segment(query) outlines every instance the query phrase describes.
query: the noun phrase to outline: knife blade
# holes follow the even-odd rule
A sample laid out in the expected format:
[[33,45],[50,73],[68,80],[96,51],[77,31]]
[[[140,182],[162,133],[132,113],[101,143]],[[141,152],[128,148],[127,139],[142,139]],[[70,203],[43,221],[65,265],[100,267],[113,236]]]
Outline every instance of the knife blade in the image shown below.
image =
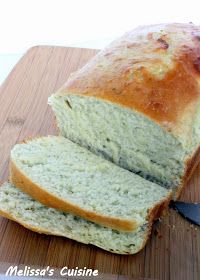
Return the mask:
[[170,207],[176,210],[182,216],[186,219],[190,221],[192,223],[196,225],[200,226],[200,203],[190,203],[179,201],[171,201],[170,203]]

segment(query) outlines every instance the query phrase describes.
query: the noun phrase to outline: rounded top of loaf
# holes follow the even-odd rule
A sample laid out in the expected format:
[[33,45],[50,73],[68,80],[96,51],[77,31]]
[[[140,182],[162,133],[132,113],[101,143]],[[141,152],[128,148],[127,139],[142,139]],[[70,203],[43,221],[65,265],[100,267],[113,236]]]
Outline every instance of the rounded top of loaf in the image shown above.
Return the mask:
[[187,24],[173,23],[138,27],[111,43],[108,47],[101,51],[81,69],[73,74],[64,86],[58,91],[58,95],[65,95],[71,93],[99,98],[114,103],[121,105],[138,112],[155,121],[165,128],[170,131],[176,131],[177,134],[188,133],[184,128],[190,126],[197,111],[200,92],[200,27],[191,23]]

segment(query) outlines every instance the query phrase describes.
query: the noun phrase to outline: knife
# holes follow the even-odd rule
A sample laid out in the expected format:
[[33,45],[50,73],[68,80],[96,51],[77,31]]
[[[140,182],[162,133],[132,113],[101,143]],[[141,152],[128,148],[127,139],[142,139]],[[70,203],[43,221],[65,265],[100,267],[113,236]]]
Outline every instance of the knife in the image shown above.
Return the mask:
[[179,201],[171,201],[170,204],[170,208],[171,208],[175,209],[178,213],[186,219],[190,221],[192,223],[196,225],[200,226],[200,203],[190,203]]

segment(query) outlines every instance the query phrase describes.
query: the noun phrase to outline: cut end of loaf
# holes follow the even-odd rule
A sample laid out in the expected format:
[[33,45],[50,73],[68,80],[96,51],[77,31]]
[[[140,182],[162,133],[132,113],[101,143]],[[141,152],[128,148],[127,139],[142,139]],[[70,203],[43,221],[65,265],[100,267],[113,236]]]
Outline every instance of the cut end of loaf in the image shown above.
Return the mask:
[[[122,106],[117,105],[101,99],[73,94],[68,93],[66,96],[53,95],[50,99],[50,104],[56,116],[61,135],[103,157],[126,169],[138,174],[146,179],[157,183],[166,188],[171,188],[176,192],[184,172],[184,162],[187,157],[189,152],[180,141],[161,127],[136,111],[132,111]],[[71,106],[66,105],[66,100]]]

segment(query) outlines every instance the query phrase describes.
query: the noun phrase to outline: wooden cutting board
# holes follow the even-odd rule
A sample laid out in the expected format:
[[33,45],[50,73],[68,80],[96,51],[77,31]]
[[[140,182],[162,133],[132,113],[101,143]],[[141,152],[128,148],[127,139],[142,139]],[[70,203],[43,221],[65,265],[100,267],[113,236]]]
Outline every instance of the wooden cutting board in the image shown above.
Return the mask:
[[[107,279],[111,279],[111,275],[115,275],[115,279],[126,279],[126,275],[136,279],[183,280],[200,280],[200,228],[193,226],[178,215],[174,210],[170,210],[169,215],[163,218],[160,224],[157,224],[145,249],[133,256],[127,256],[115,255],[92,246],[87,246],[71,240],[59,237],[53,237],[42,235],[32,232],[13,222],[3,218],[0,219],[0,262],[44,266],[60,267],[67,266],[72,268],[77,266],[97,269],[101,272],[109,275]],[[0,89],[0,180],[5,181],[8,177],[8,166],[10,150],[14,144],[21,141],[25,138],[32,136],[52,134],[57,134],[55,122],[51,108],[47,106],[47,98],[61,86],[67,79],[70,73],[84,65],[90,58],[96,54],[98,50],[55,47],[38,46],[30,49],[15,67]],[[182,200],[200,202],[200,166],[198,166],[189,183],[187,188],[182,196]]]

